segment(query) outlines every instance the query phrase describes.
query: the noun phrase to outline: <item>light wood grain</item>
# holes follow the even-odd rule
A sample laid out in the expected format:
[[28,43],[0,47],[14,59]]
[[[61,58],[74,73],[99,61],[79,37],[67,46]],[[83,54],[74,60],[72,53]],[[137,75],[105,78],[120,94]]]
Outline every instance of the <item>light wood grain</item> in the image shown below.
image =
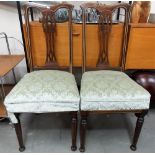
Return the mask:
[[155,28],[155,24],[151,23],[137,23],[139,24],[133,23],[128,24],[133,28],[136,28],[134,27],[139,28]]
[[[7,112],[2,100],[1,101],[1,96],[0,99],[0,117],[7,117]],[[15,85],[4,85],[5,92],[6,96],[11,90],[14,86]]]
[[[86,41],[87,52],[87,56],[86,54],[87,60],[87,66],[90,67],[95,67],[98,59],[99,49],[99,43],[98,30],[98,26],[96,25],[87,25],[86,28],[86,37],[87,43]],[[116,24],[118,25],[113,25],[112,28],[109,39],[109,51],[108,56],[109,54],[109,59],[111,66],[115,67],[119,66],[120,62],[121,51],[122,41],[123,26],[120,24]]]
[[6,109],[3,103],[0,103],[0,117],[6,117],[7,115]]
[[[35,66],[44,66],[45,62],[46,50],[46,46],[44,33],[42,28],[42,24],[38,22],[31,22],[30,24],[31,30],[32,50],[33,59]],[[55,48],[57,60],[59,65],[62,66],[68,66],[69,59],[69,52],[68,31],[68,24],[66,23],[58,23],[56,27],[55,44]],[[91,24],[87,25],[87,37],[87,66],[91,67],[95,67],[96,66],[99,50],[98,26],[97,24],[96,24]],[[110,62],[113,67],[118,66],[120,61],[121,45],[123,26],[122,24],[117,24],[112,26],[112,29],[110,37],[109,46],[109,52]],[[80,24],[73,24],[73,64],[78,67],[82,65],[82,25]],[[25,24],[24,26],[24,33],[25,31]],[[26,36],[25,34],[25,39],[27,39]]]
[[24,56],[25,55],[0,55],[0,77],[4,76],[11,70],[20,62],[23,60]]
[[127,53],[126,68],[127,69],[155,69],[155,27],[153,27],[153,25],[155,26],[155,24],[142,24],[138,25],[131,25],[129,41]]

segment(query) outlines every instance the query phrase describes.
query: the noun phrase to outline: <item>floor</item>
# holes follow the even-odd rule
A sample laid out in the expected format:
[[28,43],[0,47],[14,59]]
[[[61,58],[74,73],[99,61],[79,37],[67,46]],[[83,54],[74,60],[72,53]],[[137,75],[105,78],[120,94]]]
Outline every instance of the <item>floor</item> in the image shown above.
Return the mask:
[[[65,113],[59,114],[25,114],[21,115],[21,119],[23,131],[23,135],[26,148],[25,152],[38,152],[36,153],[43,152],[70,152],[71,139],[70,128],[70,115]],[[132,136],[134,129],[136,118],[133,114],[114,114],[110,115],[91,115],[88,120],[88,127],[86,143],[86,152],[90,153],[101,152],[107,152],[105,153],[112,152],[132,152],[129,147],[131,142]],[[155,110],[151,110],[148,116],[146,117],[142,131],[142,133],[139,139],[138,148],[136,152],[155,152],[155,122],[154,124],[155,116]],[[18,152],[18,144],[15,133],[14,128],[9,125],[7,121],[2,121],[4,122],[0,122],[0,152]],[[78,136],[77,145],[79,149],[79,134]],[[79,150],[75,151],[79,153]]]

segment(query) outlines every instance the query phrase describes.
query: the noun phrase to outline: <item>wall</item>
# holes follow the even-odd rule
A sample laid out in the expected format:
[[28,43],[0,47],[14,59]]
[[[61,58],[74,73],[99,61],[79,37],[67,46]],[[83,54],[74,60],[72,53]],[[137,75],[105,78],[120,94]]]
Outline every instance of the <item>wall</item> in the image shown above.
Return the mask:
[[[11,2],[13,3],[13,6],[11,6],[3,2],[0,2],[0,32],[4,32],[10,37],[14,37],[21,41],[22,43],[22,38],[21,33],[18,16],[16,5],[16,3],[15,2]],[[13,39],[9,39],[10,47],[13,54],[24,54],[24,52],[23,48],[19,42]],[[26,75],[26,67],[25,60],[24,60],[16,67],[15,71],[17,78],[18,81],[25,73]],[[6,45],[4,39],[0,39],[0,54],[7,54],[7,50]],[[4,82],[8,83],[12,83],[13,81],[12,82],[13,76],[12,78],[12,73],[10,73],[4,78]],[[77,9],[82,2],[75,1],[75,2],[72,1],[71,3],[75,5],[75,6]],[[155,2],[152,2],[151,9],[151,13],[155,13]],[[115,3],[115,1],[107,2],[109,1],[105,1],[103,2],[107,4],[111,3]]]
[[155,13],[155,1],[151,1],[151,8],[150,12],[153,13]]

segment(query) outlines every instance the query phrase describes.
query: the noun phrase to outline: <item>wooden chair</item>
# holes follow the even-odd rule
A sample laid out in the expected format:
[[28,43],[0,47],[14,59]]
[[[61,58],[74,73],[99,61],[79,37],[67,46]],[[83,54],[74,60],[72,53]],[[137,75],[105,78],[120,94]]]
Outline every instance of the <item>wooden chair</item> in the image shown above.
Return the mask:
[[[43,7],[39,5],[32,3],[28,3],[23,7],[24,11],[25,20],[26,28],[26,34],[27,38],[26,42],[27,52],[26,52],[28,60],[29,67],[31,72],[26,74],[11,91],[6,97],[4,102],[8,113],[8,116],[12,122],[14,124],[19,144],[19,150],[24,152],[25,147],[23,142],[21,124],[18,115],[20,113],[39,113],[62,112],[72,112],[72,145],[71,147],[72,151],[76,151],[77,121],[77,113],[79,109],[79,101],[80,99],[78,90],[75,79],[72,73],[73,58],[72,43],[72,13],[73,5],[67,4],[60,4],[49,7]],[[32,44],[31,37],[31,31],[30,26],[29,13],[31,8],[34,8],[40,11],[42,15],[42,24],[46,39],[46,50],[47,48],[45,66],[41,67],[35,66],[33,62],[33,52],[31,48]],[[56,25],[55,14],[57,10],[65,7],[68,11],[68,17],[69,53],[69,66],[59,66],[55,55],[54,45],[55,41],[54,39],[56,31]]]
[[[127,44],[127,40],[128,26],[130,14],[130,5],[124,3],[110,6],[105,5],[101,5],[94,3],[86,3],[81,6],[83,13],[83,72],[84,72],[82,77],[80,94],[81,98],[80,111],[81,116],[80,129],[80,151],[83,152],[85,151],[85,139],[87,123],[87,116],[92,113],[126,113],[133,112],[137,117],[137,121],[134,135],[132,144],[130,148],[135,151],[137,143],[144,120],[144,116],[148,113],[150,98],[150,94],[143,88],[134,81],[123,72],[125,67],[125,63]],[[121,60],[120,67],[116,68],[112,68],[108,58],[109,54],[108,47],[108,41],[112,26],[112,13],[119,8],[124,8],[125,12],[124,30],[122,44],[122,56]],[[99,18],[99,29],[100,45],[100,49],[98,61],[96,68],[98,71],[86,71],[86,70],[91,70],[91,68],[87,68],[86,58],[88,54],[86,48],[89,44],[86,39],[86,30],[87,26],[86,21],[86,12],[88,8],[93,8],[98,12]]]

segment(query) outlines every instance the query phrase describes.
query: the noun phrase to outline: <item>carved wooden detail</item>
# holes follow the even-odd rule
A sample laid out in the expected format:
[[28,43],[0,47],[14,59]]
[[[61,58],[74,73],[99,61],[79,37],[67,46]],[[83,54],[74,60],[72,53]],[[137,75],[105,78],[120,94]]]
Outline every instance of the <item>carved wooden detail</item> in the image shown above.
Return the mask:
[[56,25],[55,16],[54,12],[53,12],[50,10],[46,10],[42,12],[43,16],[42,20],[42,24],[45,35],[46,41],[46,46],[47,50],[46,55],[46,64],[49,65],[51,63],[55,63],[56,61],[55,53],[54,48],[54,36],[56,29]]
[[112,24],[112,15],[111,11],[107,10],[103,10],[100,15],[99,20],[99,29],[100,33],[99,31],[100,41],[100,51],[98,61],[98,65],[101,64],[109,65],[108,52],[108,47],[109,35],[111,30]]
[[83,73],[86,69],[86,10],[90,8],[92,9],[96,9],[97,13],[98,11],[99,19],[99,30],[100,44],[100,48],[98,62],[97,67],[99,67],[99,69],[111,68],[110,63],[109,65],[108,53],[109,53],[108,49],[109,35],[111,31],[112,23],[112,15],[114,11],[120,8],[123,8],[125,11],[124,31],[123,35],[122,46],[122,58],[120,63],[121,69],[122,70],[124,70],[125,64],[126,53],[127,47],[127,43],[128,25],[129,21],[130,13],[131,6],[129,4],[125,3],[118,4],[114,5],[106,5],[94,3],[86,3],[82,5],[81,6],[81,7],[83,11]]
[[69,69],[71,73],[72,71],[73,61],[72,59],[73,55],[72,51],[73,53],[72,47],[73,49],[72,40],[72,13],[73,5],[64,3],[48,7],[42,6],[38,5],[40,4],[29,3],[23,6],[24,13],[26,29],[27,41],[26,40],[27,52],[28,64],[30,68],[31,71],[35,69],[43,69],[35,66],[34,67],[33,61],[31,41],[31,34],[30,27],[29,14],[30,8],[35,8],[39,10],[41,12],[42,16],[42,25],[46,40],[46,54],[45,67],[43,68],[51,68],[56,69],[59,67],[59,69],[62,69],[63,67],[62,68],[58,66],[57,64],[55,50],[54,46],[55,42],[55,36],[54,38],[56,31],[56,25],[55,14],[58,9],[65,8],[68,10],[68,20],[69,38],[69,42],[70,52],[69,65]]

